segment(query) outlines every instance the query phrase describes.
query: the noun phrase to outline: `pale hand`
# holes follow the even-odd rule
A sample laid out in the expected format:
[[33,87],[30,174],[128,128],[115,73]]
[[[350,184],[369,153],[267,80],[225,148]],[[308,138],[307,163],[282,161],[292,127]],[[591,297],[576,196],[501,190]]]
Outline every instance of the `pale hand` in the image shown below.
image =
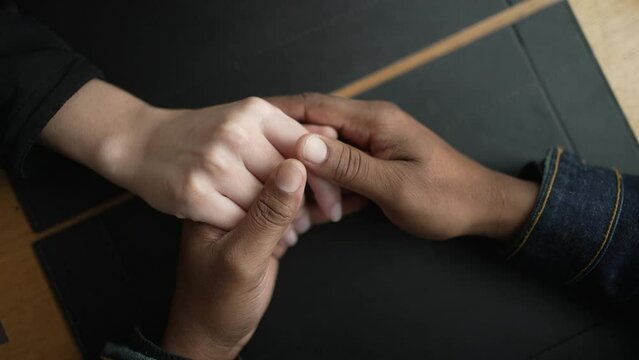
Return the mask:
[[[336,137],[335,131],[328,127],[311,125],[306,128],[264,100],[257,98],[250,98],[233,103],[192,110],[176,110],[153,107],[126,92],[100,80],[92,80],[83,86],[55,115],[43,130],[42,141],[51,148],[93,169],[108,179],[138,195],[156,209],[179,217],[208,223],[227,230],[233,228],[241,219],[273,169],[285,159],[294,155],[296,141],[310,130],[328,137]],[[343,210],[339,190],[328,182],[311,176],[308,181],[315,196],[316,206],[307,203],[293,227],[299,232],[305,232],[313,222],[341,219]],[[290,228],[285,237],[291,245],[297,238],[295,231]]]

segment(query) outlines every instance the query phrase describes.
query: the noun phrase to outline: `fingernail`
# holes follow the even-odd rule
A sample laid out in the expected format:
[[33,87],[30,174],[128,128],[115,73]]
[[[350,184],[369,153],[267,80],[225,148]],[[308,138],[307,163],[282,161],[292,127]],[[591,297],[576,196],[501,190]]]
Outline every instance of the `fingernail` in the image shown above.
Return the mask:
[[305,142],[303,150],[303,155],[306,160],[312,163],[316,164],[320,164],[326,160],[328,150],[326,144],[317,136],[313,135],[308,137]]
[[339,203],[338,203],[331,208],[330,213],[330,217],[333,222],[337,222],[341,220],[342,216],[342,205]]
[[298,236],[296,232],[291,230],[289,230],[284,236],[284,240],[288,245],[290,247],[294,246],[296,244],[298,240]]
[[310,229],[311,225],[311,223],[310,218],[308,214],[304,214],[297,220],[295,222],[294,226],[295,230],[298,234],[302,234],[306,232]]
[[299,189],[302,184],[303,180],[303,175],[298,166],[292,165],[285,165],[280,168],[276,176],[276,185],[282,190],[289,193],[292,193]]

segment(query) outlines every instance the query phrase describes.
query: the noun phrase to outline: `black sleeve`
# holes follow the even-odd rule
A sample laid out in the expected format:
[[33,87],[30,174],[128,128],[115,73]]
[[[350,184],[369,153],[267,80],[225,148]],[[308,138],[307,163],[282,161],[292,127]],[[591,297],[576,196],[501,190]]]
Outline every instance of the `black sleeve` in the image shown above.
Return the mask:
[[22,17],[11,2],[0,0],[0,160],[3,167],[16,174],[22,175],[22,166],[30,150],[39,137],[40,133],[48,121],[76,91],[92,78],[102,77],[101,72],[83,57],[71,50],[65,42],[45,27],[33,19]]

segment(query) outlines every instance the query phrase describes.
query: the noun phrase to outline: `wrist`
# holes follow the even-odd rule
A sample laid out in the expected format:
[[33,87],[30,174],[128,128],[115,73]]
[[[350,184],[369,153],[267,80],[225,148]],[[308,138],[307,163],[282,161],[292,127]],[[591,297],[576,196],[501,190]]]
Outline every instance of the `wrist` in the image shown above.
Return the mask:
[[154,131],[164,120],[168,118],[171,110],[154,107],[141,101],[120,112],[117,117],[112,119],[112,128],[97,142],[93,161],[95,171],[111,181],[130,190],[139,166],[143,160],[145,144],[148,142]]
[[199,359],[216,360],[232,360],[236,358],[242,349],[242,345],[240,343],[233,345],[225,345],[215,341],[213,334],[204,327],[198,326],[195,322],[191,322],[185,326],[183,322],[169,321],[162,342],[162,347],[168,352],[195,360]]
[[488,169],[482,181],[482,186],[485,196],[477,197],[481,200],[476,208],[476,215],[471,234],[492,238],[501,241],[507,241],[515,237],[528,220],[534,208],[539,190],[539,184],[517,178]]
[[131,170],[132,158],[140,153],[138,149],[153,125],[167,110],[156,108],[127,92],[101,80],[93,79],[80,88],[51,119],[42,131],[41,142],[52,149],[92,169],[112,181],[122,185],[124,175]]

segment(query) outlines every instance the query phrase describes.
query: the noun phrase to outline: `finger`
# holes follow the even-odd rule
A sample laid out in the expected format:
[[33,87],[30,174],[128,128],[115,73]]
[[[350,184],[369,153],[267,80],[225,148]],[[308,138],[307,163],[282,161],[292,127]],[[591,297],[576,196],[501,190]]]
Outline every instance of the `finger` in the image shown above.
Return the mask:
[[241,157],[247,169],[257,178],[263,183],[265,183],[274,170],[284,159],[281,153],[263,136],[258,136],[254,141],[253,146],[244,149]]
[[298,238],[297,233],[293,230],[291,226],[289,226],[284,235],[278,242],[274,251],[273,254],[277,259],[281,258],[284,254],[286,249],[289,247],[295,246],[297,242]]
[[273,257],[279,260],[280,258],[284,256],[289,246],[282,240],[280,240],[276,246],[272,254]]
[[369,148],[371,133],[371,125],[385,117],[381,112],[384,103],[380,102],[356,100],[327,95],[313,93],[288,96],[273,97],[265,99],[280,109],[289,116],[301,122],[319,125],[330,126],[336,129],[340,135],[362,148]]
[[394,164],[372,157],[366,153],[352,146],[343,143],[338,140],[326,138],[319,135],[310,134],[302,137],[297,144],[297,156],[309,170],[323,178],[331,181],[341,187],[351,190],[375,201],[383,198],[388,192],[391,181],[389,167]]
[[[305,204],[300,210],[297,217],[292,225],[299,236],[307,232],[313,225],[317,225],[332,221],[332,219],[325,214],[316,204]],[[369,200],[366,198],[356,194],[350,193],[352,194],[342,194],[342,200],[343,216],[347,216],[361,210],[368,204]]]
[[300,123],[285,114],[277,108],[273,107],[272,111],[265,116],[260,123],[262,132],[268,141],[286,158],[292,158],[295,152],[295,144],[299,138],[308,132]]
[[[255,146],[248,149],[246,153],[242,154],[242,158],[247,169],[262,182],[266,181],[269,175],[284,159],[280,153],[264,138],[256,140]],[[326,216],[338,221],[341,217],[341,191],[339,187],[326,180],[311,175],[308,179],[309,185],[320,208],[325,212]],[[240,206],[244,209],[249,208],[246,204],[247,198],[250,196],[249,205],[256,196],[255,192],[244,194],[239,191],[235,191],[231,194],[224,193],[234,200],[238,199]],[[316,127],[323,132],[331,135],[330,127]]]
[[[286,115],[278,109],[274,107],[274,111],[265,117],[261,123],[264,136],[285,158],[290,158],[294,157],[296,143],[300,137],[309,132],[300,124]],[[309,185],[315,195],[316,200],[321,209],[330,217],[338,222],[341,218],[340,193],[339,189],[326,180],[310,177]],[[319,131],[327,131],[325,128]]]
[[310,229],[312,225],[310,216],[309,211],[309,207],[312,206],[317,212],[321,213],[326,217],[322,212],[316,205],[312,205],[306,204],[301,207],[296,218],[293,223],[293,227],[295,231],[299,236],[305,233]]
[[336,129],[330,126],[324,126],[309,124],[304,124],[303,126],[311,133],[313,133],[325,136],[331,138],[336,139],[338,138],[338,134]]
[[262,189],[262,182],[255,177],[244,165],[240,164],[233,172],[234,176],[225,176],[218,180],[219,184],[217,188],[220,193],[228,198],[245,211],[249,209],[251,205]]
[[302,201],[304,187],[306,180],[306,171],[303,165],[296,160],[290,159],[283,162],[267,182],[262,191],[249,210],[246,217],[242,221],[229,235],[227,239],[231,248],[230,253],[237,257],[237,261],[241,264],[262,264],[270,257],[278,243],[296,216]]
[[297,243],[298,239],[298,235],[294,230],[292,226],[293,225],[289,225],[288,229],[286,230],[282,239],[289,246],[293,246]]
[[[335,222],[339,221],[341,219],[343,211],[341,201],[341,189],[334,184],[318,177],[312,174],[309,174],[308,179],[308,184],[313,190],[316,202],[319,207],[329,219]],[[336,130],[329,126],[322,126],[305,124],[304,126],[309,132],[325,136],[333,139],[337,139],[338,135]]]
[[[268,176],[284,159],[278,150],[264,137],[259,137],[254,140],[254,145],[245,151],[242,155],[242,160],[249,172],[259,179],[262,182],[266,182]],[[320,207],[325,213],[329,217],[334,214],[332,218],[339,220],[339,216],[340,211],[339,207],[341,196],[339,187],[326,180],[311,176],[309,179],[309,185],[313,192],[316,200]],[[330,127],[319,127],[315,130],[319,130],[330,135],[331,135]],[[243,195],[236,192],[230,198],[240,197]],[[251,204],[257,193],[253,193],[249,203]],[[241,205],[246,210],[244,201]]]
[[309,187],[313,190],[314,197],[317,204],[324,214],[335,222],[341,220],[343,211],[341,203],[341,190],[338,186],[325,179],[313,174],[309,174],[307,179]]
[[197,210],[186,217],[192,220],[205,223],[223,230],[228,231],[236,227],[245,215],[245,211],[234,202],[225,196],[212,189],[210,193],[195,200],[191,207]]
[[[369,200],[359,195],[355,194],[347,195],[342,197],[343,215],[344,217],[357,212],[364,208],[368,204]],[[317,225],[321,224],[326,223],[332,220],[325,215],[316,205],[307,205],[305,210],[308,215],[309,228],[313,225]]]

